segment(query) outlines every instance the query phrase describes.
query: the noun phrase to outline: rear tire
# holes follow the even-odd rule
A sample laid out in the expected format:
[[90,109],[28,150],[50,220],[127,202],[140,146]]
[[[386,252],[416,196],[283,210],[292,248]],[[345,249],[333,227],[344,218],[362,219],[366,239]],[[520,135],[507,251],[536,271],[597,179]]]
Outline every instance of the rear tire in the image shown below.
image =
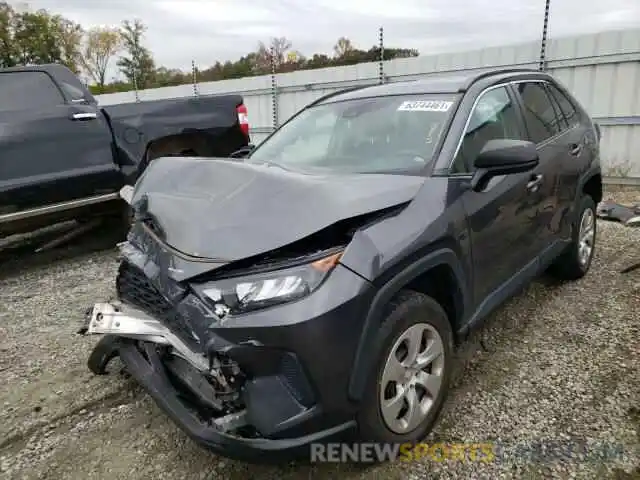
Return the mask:
[[549,270],[552,275],[561,280],[577,280],[585,276],[589,269],[592,261],[595,250],[597,228],[596,221],[596,206],[592,197],[585,195],[580,202],[576,223],[573,228],[573,238],[571,243],[563,253],[556,260]]
[[359,439],[367,442],[401,444],[407,443],[414,444],[423,439],[430,431],[438,416],[448,392],[453,363],[453,332],[448,318],[442,307],[431,297],[412,291],[403,291],[390,303],[386,317],[380,329],[380,338],[384,339],[382,352],[365,390],[360,411],[358,415]]

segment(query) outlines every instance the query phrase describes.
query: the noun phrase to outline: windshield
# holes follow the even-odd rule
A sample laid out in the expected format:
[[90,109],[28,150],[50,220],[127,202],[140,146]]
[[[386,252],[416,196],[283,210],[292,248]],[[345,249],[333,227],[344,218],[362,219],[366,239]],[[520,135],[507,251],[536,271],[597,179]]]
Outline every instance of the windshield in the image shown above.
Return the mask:
[[308,108],[284,125],[254,150],[246,161],[250,163],[274,163],[284,168],[296,170],[317,170],[355,173],[404,171],[422,169],[433,159],[433,155],[458,96],[447,94],[428,94],[430,95],[392,96],[351,100],[322,104]]

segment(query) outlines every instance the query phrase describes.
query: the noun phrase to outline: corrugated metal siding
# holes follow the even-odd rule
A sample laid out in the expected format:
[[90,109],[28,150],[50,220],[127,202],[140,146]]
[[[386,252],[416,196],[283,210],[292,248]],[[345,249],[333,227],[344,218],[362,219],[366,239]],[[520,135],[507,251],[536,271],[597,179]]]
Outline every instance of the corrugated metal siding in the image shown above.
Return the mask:
[[[609,175],[640,177],[640,28],[550,40],[547,51],[547,65],[550,72],[564,84],[602,125],[603,139],[602,150],[603,164]],[[520,44],[461,52],[395,60],[384,62],[384,71],[388,81],[402,81],[458,72],[462,74],[497,67],[518,67],[537,68],[539,59],[539,41]],[[378,83],[378,63],[371,63],[289,73],[277,75],[277,117],[279,125],[302,108],[323,95],[353,86]],[[256,144],[266,137],[273,127],[271,79],[269,75],[256,77],[198,84],[199,95],[242,93],[249,111],[253,138]],[[138,91],[140,101],[193,96],[193,85],[180,86]],[[97,96],[102,105],[136,102],[134,91]]]

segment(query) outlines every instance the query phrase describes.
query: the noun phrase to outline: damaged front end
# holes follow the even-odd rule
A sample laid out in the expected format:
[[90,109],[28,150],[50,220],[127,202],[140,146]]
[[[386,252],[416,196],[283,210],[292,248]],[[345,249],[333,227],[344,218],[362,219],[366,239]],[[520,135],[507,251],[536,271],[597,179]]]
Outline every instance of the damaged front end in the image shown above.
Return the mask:
[[88,313],[82,333],[89,335],[98,334],[103,336],[96,346],[89,362],[90,369],[99,374],[106,373],[106,364],[116,356],[120,358],[126,371],[146,390],[162,410],[195,441],[215,452],[232,458],[261,462],[279,461],[281,452],[286,458],[306,453],[308,444],[342,433],[354,426],[350,422],[292,437],[280,433],[287,430],[288,423],[295,424],[316,413],[316,398],[303,373],[295,354],[263,346],[260,342],[232,343],[214,334],[210,334],[204,350],[195,348],[195,342],[189,342],[175,333],[162,322],[143,311],[128,304],[117,301],[97,304]]
[[105,334],[93,351],[100,352],[89,361],[90,369],[97,374],[105,374],[108,361],[119,355],[127,367],[133,367],[130,373],[146,387],[159,388],[163,382],[148,383],[143,375],[147,370],[146,377],[151,377],[153,372],[160,373],[166,370],[166,374],[159,375],[156,380],[164,380],[173,385],[176,380],[181,383],[181,390],[190,392],[195,410],[191,413],[208,418],[208,423],[217,431],[225,432],[235,430],[246,425],[243,406],[239,399],[239,392],[242,378],[238,365],[214,355],[207,357],[197,353],[161,322],[138,309],[119,302],[97,303],[88,313],[82,334]]
[[[417,178],[352,178],[360,188],[349,190],[352,203],[336,201],[347,186],[346,179],[310,178],[264,167],[217,163],[183,160],[178,178],[162,173],[174,165],[160,160],[148,170],[134,190],[122,191],[122,197],[134,208],[134,220],[126,242],[120,245],[121,261],[116,280],[117,302],[98,303],[88,312],[82,333],[103,335],[88,362],[93,373],[105,374],[107,362],[119,355],[127,372],[145,388],[155,401],[193,440],[222,455],[252,461],[269,461],[298,454],[307,454],[310,444],[346,434],[355,428],[356,407],[347,390],[366,314],[376,291],[372,283],[344,263],[355,233],[403,210],[421,183]],[[266,208],[249,221],[246,214],[265,202],[264,189],[278,191],[278,208]],[[215,197],[204,193],[203,177],[216,182]],[[363,249],[351,249],[354,260]]]
[[[97,303],[87,313],[81,334],[102,336],[89,359],[89,367],[95,374],[106,374],[108,361],[119,356],[127,373],[143,386],[161,408],[190,436],[199,443],[226,456],[252,461],[269,461],[298,454],[308,453],[308,444],[347,432],[356,426],[349,415],[330,415],[336,411],[346,413],[346,402],[332,397],[346,395],[346,386],[328,394],[321,392],[323,383],[340,382],[335,372],[349,372],[345,365],[356,346],[347,340],[358,338],[343,330],[345,319],[357,327],[360,309],[370,301],[361,292],[369,292],[369,283],[338,264],[345,245],[357,227],[389,214],[389,210],[346,222],[285,248],[247,260],[224,264],[188,261],[162,245],[143,221],[134,224],[128,241],[120,245],[122,259],[116,280],[117,301]],[[337,294],[309,295],[320,287],[331,274],[341,286]],[[338,363],[328,364],[324,358],[335,354]],[[269,288],[271,297],[264,296]]]

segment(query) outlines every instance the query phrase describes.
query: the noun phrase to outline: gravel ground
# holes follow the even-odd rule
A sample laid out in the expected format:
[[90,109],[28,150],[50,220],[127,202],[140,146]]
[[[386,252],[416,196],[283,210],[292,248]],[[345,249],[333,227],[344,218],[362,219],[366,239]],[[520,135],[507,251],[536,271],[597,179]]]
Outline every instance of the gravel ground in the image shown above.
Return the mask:
[[[131,381],[114,374],[107,377],[93,377],[84,365],[95,339],[78,337],[73,334],[85,308],[97,300],[110,297],[116,265],[114,252],[110,250],[30,261],[19,258],[3,265],[0,274],[0,478],[135,479],[286,479],[373,478],[386,479],[461,478],[591,478],[640,479],[640,269],[623,275],[619,270],[640,260],[640,230],[600,221],[598,250],[589,276],[578,282],[556,286],[543,278],[495,313],[484,328],[463,345],[457,358],[455,387],[429,442],[494,442],[501,446],[495,462],[425,460],[363,467],[331,464],[272,467],[248,465],[213,456],[189,441]],[[534,455],[536,443],[551,442],[557,451],[544,458]],[[638,193],[628,192],[614,195],[623,201],[640,201]],[[589,445],[586,451],[574,447],[583,442]]]

